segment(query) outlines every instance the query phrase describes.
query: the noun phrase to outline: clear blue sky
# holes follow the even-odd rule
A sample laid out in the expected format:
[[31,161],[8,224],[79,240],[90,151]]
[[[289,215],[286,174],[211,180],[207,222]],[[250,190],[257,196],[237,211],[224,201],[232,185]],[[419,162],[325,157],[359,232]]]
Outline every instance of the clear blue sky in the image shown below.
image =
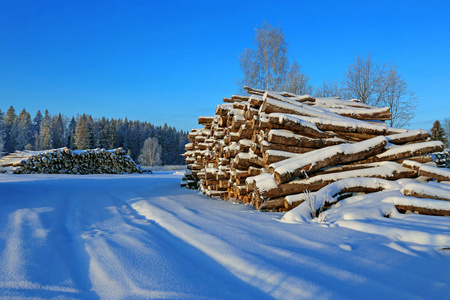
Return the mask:
[[205,1],[80,1],[44,1],[0,0],[0,108],[3,112],[12,104],[18,112],[24,107],[34,115],[37,109],[48,110],[53,114],[60,112],[68,116],[85,113],[98,117],[102,116],[147,121],[157,125],[167,124],[186,130],[199,127],[197,117],[201,115],[213,115],[216,105],[221,103],[222,98],[237,93],[236,79],[240,77],[238,55],[245,47],[252,47],[255,26],[259,26],[264,20],[282,27],[289,43],[289,57],[296,60],[310,77],[313,85],[318,85],[325,79],[341,80],[347,68],[358,54],[365,55],[369,52],[374,60],[394,62],[420,100],[417,116],[410,127],[430,129],[434,120],[450,117],[450,5],[448,1]]

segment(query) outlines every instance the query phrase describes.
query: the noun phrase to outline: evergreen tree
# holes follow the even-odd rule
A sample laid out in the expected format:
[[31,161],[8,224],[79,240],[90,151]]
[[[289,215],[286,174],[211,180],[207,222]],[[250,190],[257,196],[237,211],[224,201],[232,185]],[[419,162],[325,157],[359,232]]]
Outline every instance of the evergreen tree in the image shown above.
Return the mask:
[[441,124],[437,119],[434,123],[432,128],[431,129],[431,134],[430,139],[433,140],[438,140],[443,142],[445,146],[447,143],[447,137],[444,129]]
[[88,122],[88,117],[84,114],[78,118],[76,127],[74,140],[75,142],[76,149],[83,150],[92,148],[91,147],[92,133],[91,133]]
[[38,149],[37,145],[39,145],[39,138],[40,126],[42,122],[43,118],[43,116],[40,110],[38,110],[34,118],[33,119],[33,141],[36,150]]
[[8,153],[14,152],[15,142],[16,138],[14,134],[11,133],[15,120],[16,122],[17,116],[14,107],[11,105],[9,109],[7,111],[4,118],[5,125],[5,129],[4,136],[5,137],[4,146],[5,151]]
[[113,149],[117,147],[116,144],[117,135],[116,132],[117,131],[116,126],[116,122],[113,118],[105,127],[105,146],[103,146],[107,149]]
[[45,110],[44,116],[41,123],[39,137],[39,144],[37,150],[45,150],[52,149],[53,147],[52,137],[51,130],[51,118],[49,113],[48,110]]
[[72,117],[69,124],[68,129],[68,135],[67,142],[68,148],[73,149],[77,148],[76,147],[75,140],[75,134],[77,123],[74,117]]
[[14,129],[18,133],[13,133],[16,135],[16,139],[15,150],[24,150],[27,145],[32,143],[33,135],[33,128],[30,115],[24,108],[20,113],[17,119],[17,122],[14,123],[18,125],[13,125]]
[[56,115],[52,117],[50,122],[51,126],[51,138],[53,143],[53,147],[56,148],[60,148],[65,146],[66,145],[65,138],[65,126],[62,115],[58,113],[57,117]]
[[0,108],[0,157],[2,156],[4,148],[5,133],[5,129],[4,114]]

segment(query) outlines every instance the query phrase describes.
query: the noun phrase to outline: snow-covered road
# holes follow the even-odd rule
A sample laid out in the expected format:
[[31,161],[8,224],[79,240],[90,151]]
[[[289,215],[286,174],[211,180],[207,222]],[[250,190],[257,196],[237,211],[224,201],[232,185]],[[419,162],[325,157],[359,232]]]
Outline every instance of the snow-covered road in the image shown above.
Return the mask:
[[341,299],[345,298],[446,299],[450,298],[450,255],[443,251],[421,251],[411,245],[379,235],[371,234],[320,224],[287,224],[279,221],[281,214],[257,212],[245,205],[209,199],[195,191],[179,188],[180,175],[161,173],[150,175],[12,175],[0,174],[0,298],[17,297],[96,299],[162,299],[264,299],[269,298],[292,299]]

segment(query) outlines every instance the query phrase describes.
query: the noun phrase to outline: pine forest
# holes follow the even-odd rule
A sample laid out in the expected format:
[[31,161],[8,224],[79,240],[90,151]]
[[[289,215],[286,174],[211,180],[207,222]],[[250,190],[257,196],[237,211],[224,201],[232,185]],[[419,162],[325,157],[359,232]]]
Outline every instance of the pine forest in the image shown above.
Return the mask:
[[52,115],[46,109],[43,114],[39,109],[33,118],[24,108],[19,114],[12,105],[6,112],[0,111],[0,153],[4,154],[11,153],[17,150],[45,150],[66,147],[73,150],[93,149],[97,148],[112,149],[122,147],[133,160],[137,161],[144,145],[145,140],[149,138],[156,139],[161,149],[160,165],[175,165],[184,164],[184,159],[181,155],[184,151],[184,146],[188,141],[187,132],[175,128],[166,124],[162,126],[156,126],[146,121],[136,121],[125,119],[94,118],[90,115],[84,114],[69,118],[60,113]]

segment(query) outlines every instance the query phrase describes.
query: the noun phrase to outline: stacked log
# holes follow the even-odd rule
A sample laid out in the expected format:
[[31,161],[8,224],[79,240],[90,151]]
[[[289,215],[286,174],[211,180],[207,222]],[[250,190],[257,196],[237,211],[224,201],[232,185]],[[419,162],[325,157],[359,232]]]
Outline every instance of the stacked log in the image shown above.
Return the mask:
[[[193,179],[204,194],[240,202],[253,204],[257,209],[284,211],[290,210],[298,204],[291,201],[286,201],[286,197],[319,190],[329,184],[342,179],[358,177],[368,177],[386,180],[397,180],[403,178],[416,178],[420,176],[418,171],[401,164],[406,160],[421,163],[429,163],[433,161],[433,153],[443,151],[444,147],[441,142],[429,141],[429,133],[425,130],[410,130],[390,127],[384,122],[392,117],[389,108],[380,108],[368,105],[355,100],[342,100],[338,98],[317,98],[307,95],[296,95],[291,93],[258,90],[245,87],[250,96],[234,96],[222,99],[224,103],[217,105],[214,116],[199,117],[198,122],[204,128],[192,130],[189,134],[189,142],[185,147],[186,164]],[[353,188],[352,192],[369,192],[361,188]]]
[[67,148],[56,149],[41,151],[18,151],[2,158],[0,161],[0,169],[4,172],[9,171],[15,174],[34,174],[38,173],[55,174],[110,174],[141,173],[148,172],[135,163],[126,153],[122,148],[110,150],[101,149],[83,150],[73,151]]

